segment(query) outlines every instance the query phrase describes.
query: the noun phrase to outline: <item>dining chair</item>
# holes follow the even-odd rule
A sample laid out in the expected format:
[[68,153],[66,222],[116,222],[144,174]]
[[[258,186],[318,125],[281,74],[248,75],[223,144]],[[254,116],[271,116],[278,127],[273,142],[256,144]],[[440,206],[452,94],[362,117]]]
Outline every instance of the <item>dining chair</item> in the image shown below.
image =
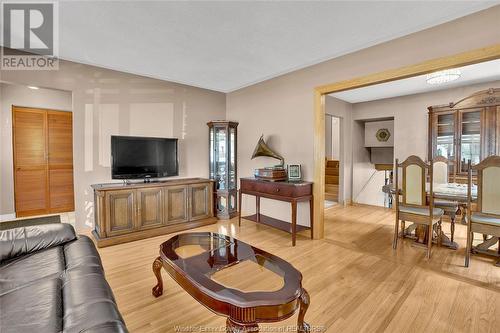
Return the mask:
[[[465,267],[469,267],[470,257],[472,250],[472,244],[475,232],[496,237],[500,237],[500,156],[490,156],[485,159],[476,165],[472,166],[469,159],[468,164],[468,192],[467,215],[467,243],[465,261]],[[476,208],[473,213],[472,206],[473,201],[472,194],[472,175],[473,171],[477,171],[477,191]]]
[[[449,183],[449,167],[450,163],[448,159],[442,156],[437,156],[432,160],[433,172],[433,178],[434,188],[441,185],[445,185]],[[452,200],[448,200],[440,198],[436,198],[434,201],[434,207],[440,208],[444,210],[444,215],[446,215],[450,218],[451,222],[450,230],[451,234],[451,243],[454,239],[456,215],[459,209],[459,202]]]
[[[399,225],[401,220],[402,226],[402,236],[404,239],[405,221],[409,221],[427,227],[427,258],[430,259],[433,236],[433,228],[437,225],[438,245],[441,245],[441,225],[442,217],[444,213],[443,209],[434,207],[433,186],[433,167],[432,163],[426,164],[419,156],[412,155],[400,164],[397,158],[396,160],[394,173],[395,177],[395,201],[396,213],[395,230],[392,248],[396,250],[399,236]],[[430,179],[429,202],[427,206],[426,182],[428,174]],[[402,168],[402,187],[399,189],[399,169]],[[402,202],[399,201],[402,197]]]

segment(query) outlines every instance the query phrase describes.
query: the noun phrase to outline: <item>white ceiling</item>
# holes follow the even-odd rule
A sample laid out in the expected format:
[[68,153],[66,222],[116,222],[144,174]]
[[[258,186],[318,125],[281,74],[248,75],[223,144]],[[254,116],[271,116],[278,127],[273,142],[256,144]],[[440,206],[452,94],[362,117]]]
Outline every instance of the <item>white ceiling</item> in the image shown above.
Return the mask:
[[496,5],[499,1],[400,1],[384,2],[380,1],[254,2],[231,2],[101,1],[62,1],[59,6],[60,28],[60,57],[65,59],[225,92],[231,91],[313,64],[421,30]]
[[337,93],[329,94],[332,96],[350,103],[357,103],[408,95],[446,89],[478,83],[500,80],[500,60],[495,60],[462,67],[460,67],[461,75],[459,79],[448,83],[437,85],[431,85],[426,82],[426,75],[423,75],[395,81],[359,88]]

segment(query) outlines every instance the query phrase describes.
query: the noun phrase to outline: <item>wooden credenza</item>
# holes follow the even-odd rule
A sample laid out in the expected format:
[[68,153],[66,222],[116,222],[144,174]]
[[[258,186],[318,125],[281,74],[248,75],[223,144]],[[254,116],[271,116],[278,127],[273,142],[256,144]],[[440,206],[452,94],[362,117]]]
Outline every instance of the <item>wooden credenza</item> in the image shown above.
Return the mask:
[[212,180],[200,178],[190,178],[146,183],[134,183],[128,184],[120,183],[91,185],[94,191],[95,213],[95,226],[93,231],[98,247],[102,247],[184,230],[217,222],[213,212],[213,192],[214,184]]

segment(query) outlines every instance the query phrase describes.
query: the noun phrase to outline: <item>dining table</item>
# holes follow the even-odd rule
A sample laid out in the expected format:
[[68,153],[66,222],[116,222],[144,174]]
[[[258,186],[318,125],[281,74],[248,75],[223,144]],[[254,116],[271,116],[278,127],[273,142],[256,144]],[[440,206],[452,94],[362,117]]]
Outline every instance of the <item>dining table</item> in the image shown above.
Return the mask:
[[[460,224],[466,224],[464,217],[466,213],[468,198],[468,184],[456,183],[435,184],[433,186],[433,195],[434,199],[445,200],[456,202],[461,216]],[[414,239],[417,246],[426,246],[427,240],[427,226],[413,223],[400,232],[406,237]],[[451,220],[451,227],[450,238],[442,230],[439,236],[436,233],[436,243],[440,236],[442,245],[454,250],[458,249],[458,244],[454,240],[455,223],[456,223],[454,216]],[[473,251],[482,252],[486,252],[488,248],[494,245],[498,242],[498,238],[495,240],[485,238],[484,242],[474,247]],[[393,195],[395,195],[395,190],[393,184],[383,186],[383,192]],[[477,199],[477,186],[472,184],[471,193],[472,200]],[[429,201],[430,195],[430,183],[426,183],[427,200]],[[433,232],[437,233],[436,228]]]

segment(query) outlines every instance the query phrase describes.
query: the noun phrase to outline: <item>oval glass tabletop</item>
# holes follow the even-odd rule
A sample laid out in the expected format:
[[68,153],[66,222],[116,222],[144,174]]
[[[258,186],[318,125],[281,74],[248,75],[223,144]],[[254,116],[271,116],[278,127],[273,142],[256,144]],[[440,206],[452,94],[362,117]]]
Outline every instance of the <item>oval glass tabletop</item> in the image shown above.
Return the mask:
[[171,264],[172,268],[182,274],[198,287],[216,299],[243,306],[260,306],[286,303],[300,296],[302,275],[288,262],[278,257],[231,237],[215,233],[205,232],[201,233],[185,233],[173,237],[160,245],[160,257],[166,262]]

